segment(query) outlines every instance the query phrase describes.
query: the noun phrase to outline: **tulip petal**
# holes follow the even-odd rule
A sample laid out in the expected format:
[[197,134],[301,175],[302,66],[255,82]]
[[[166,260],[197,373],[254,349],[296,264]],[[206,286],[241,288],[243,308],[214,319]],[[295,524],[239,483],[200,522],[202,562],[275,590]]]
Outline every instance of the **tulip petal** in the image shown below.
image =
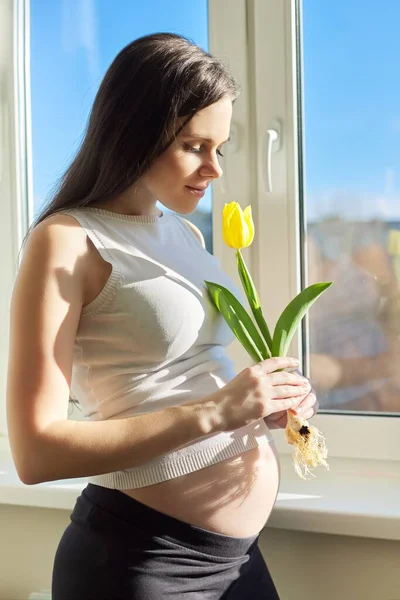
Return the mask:
[[[251,214],[250,210],[250,220],[245,218],[243,211],[237,202],[232,202],[225,205],[223,210],[222,227],[222,231],[224,242],[230,247],[237,249],[245,247],[252,241],[254,234],[254,226],[252,225]],[[249,211],[245,212],[247,216]]]
[[245,222],[247,226],[247,230],[246,243],[244,247],[246,247],[250,246],[253,241],[254,237],[255,230],[254,223],[252,217],[252,213],[251,204],[244,209],[244,210],[243,214]]
[[233,244],[233,248],[241,248],[244,246],[246,233],[245,229],[246,225],[244,220],[242,208],[237,204],[234,208],[231,219],[230,226],[230,231],[232,236]]
[[236,203],[232,202],[229,204],[225,204],[223,211],[222,220],[222,232],[224,241],[229,247],[233,247],[231,243],[230,234],[229,236],[231,218],[233,206]]

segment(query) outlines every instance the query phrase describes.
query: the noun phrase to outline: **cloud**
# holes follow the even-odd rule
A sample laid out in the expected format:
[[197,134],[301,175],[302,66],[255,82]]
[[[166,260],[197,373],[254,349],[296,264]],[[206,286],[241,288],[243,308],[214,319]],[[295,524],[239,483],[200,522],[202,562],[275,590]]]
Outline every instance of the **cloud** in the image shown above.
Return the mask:
[[87,53],[88,64],[90,73],[93,78],[98,77],[100,70],[100,63],[99,58],[96,21],[95,0],[80,0],[80,28],[80,40]]
[[81,48],[86,55],[87,64],[89,73],[92,79],[97,79],[101,73],[99,55],[99,48],[97,32],[95,0],[77,0],[75,3],[70,0],[62,0],[62,44],[63,50],[67,53],[76,55]]
[[362,221],[367,221],[376,219],[384,221],[393,221],[400,220],[400,195],[388,192],[387,190],[393,189],[392,185],[394,177],[394,172],[389,177],[389,181],[392,177],[392,183],[386,185],[387,189],[383,194],[375,194],[345,189],[335,188],[327,189],[311,194],[307,194],[306,200],[307,216],[308,220],[313,221],[317,221],[335,215],[345,220]]
[[386,166],[384,172],[384,186],[385,194],[393,194],[395,185],[395,172],[393,168],[388,166]]
[[381,196],[376,198],[376,205],[378,212],[383,219],[384,216],[385,220],[390,220],[391,210],[390,202],[388,198],[383,196]]

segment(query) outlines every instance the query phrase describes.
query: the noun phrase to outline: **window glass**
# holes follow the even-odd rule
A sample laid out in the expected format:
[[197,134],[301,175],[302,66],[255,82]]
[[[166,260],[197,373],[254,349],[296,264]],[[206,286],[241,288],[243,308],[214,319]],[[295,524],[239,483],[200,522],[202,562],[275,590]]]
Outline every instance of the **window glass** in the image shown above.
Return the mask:
[[[69,164],[81,141],[89,112],[102,77],[115,56],[126,44],[143,35],[163,31],[168,31],[184,35],[208,50],[208,19],[207,0],[184,2],[180,0],[150,0],[144,3],[120,0],[116,4],[105,0],[30,0],[32,146],[34,210],[35,215],[50,197],[56,183]],[[209,187],[194,214],[187,217],[201,228],[208,248],[212,252],[211,191]]]
[[400,57],[400,38],[398,34],[400,3],[396,0],[386,0],[384,10],[373,0],[322,2],[303,0],[303,54],[304,144],[305,150],[303,199],[306,215],[307,282],[334,281],[334,285],[314,304],[309,314],[309,344],[311,375],[322,408],[327,410],[398,413],[400,404],[400,205],[399,190],[400,130],[400,80],[397,74]]

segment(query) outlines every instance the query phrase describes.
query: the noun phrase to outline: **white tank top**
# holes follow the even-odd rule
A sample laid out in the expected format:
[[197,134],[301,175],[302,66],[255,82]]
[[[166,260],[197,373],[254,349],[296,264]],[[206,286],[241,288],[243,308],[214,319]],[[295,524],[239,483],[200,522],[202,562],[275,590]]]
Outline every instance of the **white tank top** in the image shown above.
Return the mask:
[[[104,260],[111,264],[112,272],[103,290],[91,303],[83,308],[75,341],[71,390],[71,396],[78,400],[87,420],[102,420],[128,417],[150,413],[203,398],[221,388],[235,376],[233,363],[226,353],[226,347],[236,339],[209,297],[203,280],[222,283],[244,303],[243,293],[220,268],[218,259],[205,249],[183,218],[172,214],[157,216],[138,216],[122,215],[96,208],[80,208],[62,212],[76,218]],[[143,487],[189,473],[234,456],[271,440],[271,435],[264,421],[260,420],[239,430],[214,434],[135,468],[90,477],[89,482],[111,488],[124,489]]]

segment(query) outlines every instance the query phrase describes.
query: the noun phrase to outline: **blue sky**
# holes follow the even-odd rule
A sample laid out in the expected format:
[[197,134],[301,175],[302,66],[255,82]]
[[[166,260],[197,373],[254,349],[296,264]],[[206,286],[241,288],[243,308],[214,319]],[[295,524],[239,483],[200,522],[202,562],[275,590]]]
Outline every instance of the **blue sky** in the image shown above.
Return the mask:
[[320,211],[330,204],[355,215],[400,218],[399,170],[400,154],[400,81],[399,77],[400,39],[399,33],[400,3],[396,0],[386,0],[382,5],[372,0],[336,0],[332,2],[317,0],[303,0],[304,34],[304,79],[306,163],[307,193],[310,202],[317,198]]
[[[337,0],[333,3],[319,0],[303,0],[304,37],[304,74],[306,173],[306,199],[309,219],[320,218],[336,210],[351,218],[400,219],[400,198],[398,187],[400,148],[400,84],[397,76],[400,41],[397,30],[400,17],[400,3],[396,0],[386,0],[384,12],[371,0]],[[113,3],[109,0],[31,0],[31,68],[34,189],[35,207],[39,207],[69,163],[79,144],[89,110],[102,77],[110,63],[122,47],[137,37],[157,31],[171,31],[188,36],[204,48],[208,47],[206,0],[149,0],[145,2],[123,0]],[[210,207],[210,194],[201,201],[204,208]]]

